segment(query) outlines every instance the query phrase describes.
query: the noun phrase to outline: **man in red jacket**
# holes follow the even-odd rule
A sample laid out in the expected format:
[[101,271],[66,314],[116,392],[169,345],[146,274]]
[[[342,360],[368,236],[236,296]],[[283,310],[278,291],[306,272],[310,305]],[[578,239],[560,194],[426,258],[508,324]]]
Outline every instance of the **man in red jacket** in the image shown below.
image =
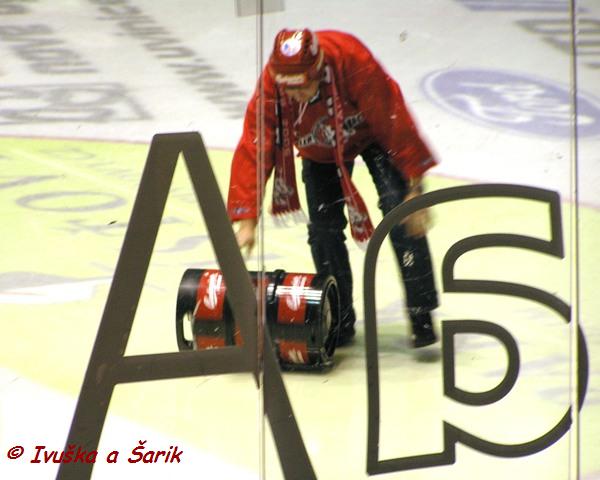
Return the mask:
[[[237,240],[241,248],[252,249],[265,183],[274,170],[272,214],[276,216],[296,216],[301,213],[294,170],[294,146],[302,159],[302,174],[309,213],[308,240],[317,272],[331,274],[337,278],[342,310],[339,345],[349,343],[355,335],[355,317],[352,295],[352,276],[344,232],[348,222],[344,214],[346,205],[352,236],[360,245],[367,242],[373,230],[366,207],[351,179],[355,156],[360,155],[367,166],[379,196],[379,206],[384,215],[404,201],[421,193],[421,176],[436,163],[429,149],[421,138],[407,109],[399,87],[361,42],[350,34],[334,31],[303,30],[281,30],[276,37],[273,51],[246,111],[244,130],[233,157],[228,198],[228,212],[232,221],[238,223]],[[420,211],[410,216],[404,224],[393,227],[390,237],[401,271],[405,289],[407,310],[411,321],[413,347],[420,347],[436,342],[430,313],[438,304],[426,234],[427,211]],[[263,165],[263,171],[258,173],[258,165]]]

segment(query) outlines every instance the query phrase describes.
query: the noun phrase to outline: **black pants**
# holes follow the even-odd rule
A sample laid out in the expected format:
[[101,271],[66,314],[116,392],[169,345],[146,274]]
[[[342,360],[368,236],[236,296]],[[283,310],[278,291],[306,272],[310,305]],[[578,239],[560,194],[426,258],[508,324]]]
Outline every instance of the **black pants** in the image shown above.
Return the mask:
[[[319,163],[304,158],[302,176],[305,187],[309,214],[308,239],[316,271],[334,275],[338,283],[342,313],[342,328],[351,328],[355,322],[352,287],[353,283],[351,270],[344,232],[347,222],[344,212],[345,204],[336,165]],[[397,225],[391,231],[389,236],[400,268],[404,286],[406,303],[409,313],[418,313],[432,310],[438,306],[429,248],[426,237],[416,238],[407,235],[404,225]],[[401,174],[391,163],[389,156],[377,145],[373,144],[366,148],[361,155],[367,166],[376,188],[379,198],[378,205],[384,215],[403,202],[407,192],[407,183]],[[347,167],[352,174],[353,162],[348,162]]]

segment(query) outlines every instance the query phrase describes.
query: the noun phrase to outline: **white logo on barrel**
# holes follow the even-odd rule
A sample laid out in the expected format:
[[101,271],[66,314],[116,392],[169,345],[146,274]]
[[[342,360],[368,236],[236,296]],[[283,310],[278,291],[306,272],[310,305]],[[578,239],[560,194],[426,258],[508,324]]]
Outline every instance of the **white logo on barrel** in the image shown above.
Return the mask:
[[213,310],[216,308],[218,301],[218,293],[221,287],[222,283],[222,275],[219,273],[211,273],[209,276],[209,281],[208,290],[203,299],[203,303],[209,310]]
[[289,309],[293,311],[298,311],[301,305],[301,300],[305,286],[307,278],[303,275],[293,276],[291,287],[289,289],[289,294],[286,299],[286,304]]
[[295,364],[302,364],[306,363],[303,357],[303,355],[301,351],[297,349],[291,349],[288,351],[288,355],[289,361]]

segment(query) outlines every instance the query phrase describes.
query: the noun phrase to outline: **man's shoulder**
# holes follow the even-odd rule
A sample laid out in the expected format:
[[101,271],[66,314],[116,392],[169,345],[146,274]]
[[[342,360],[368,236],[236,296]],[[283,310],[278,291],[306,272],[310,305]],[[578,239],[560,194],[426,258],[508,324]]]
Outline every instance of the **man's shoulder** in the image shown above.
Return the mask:
[[355,49],[365,49],[367,48],[362,41],[352,34],[337,30],[320,30],[315,32],[319,40],[319,42],[326,50],[330,48]]

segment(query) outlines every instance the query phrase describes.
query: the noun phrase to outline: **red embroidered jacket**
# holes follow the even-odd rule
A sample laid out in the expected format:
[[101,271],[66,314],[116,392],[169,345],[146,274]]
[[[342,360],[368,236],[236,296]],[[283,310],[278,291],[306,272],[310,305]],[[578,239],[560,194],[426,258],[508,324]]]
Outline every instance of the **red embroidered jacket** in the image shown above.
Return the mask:
[[[371,143],[377,143],[389,153],[396,167],[408,178],[419,176],[437,163],[431,152],[418,133],[413,120],[405,105],[400,88],[361,42],[352,35],[335,31],[318,31],[317,36],[325,57],[325,64],[332,66],[344,114],[344,159],[348,161],[354,158]],[[275,156],[275,131],[279,121],[275,112],[277,86],[266,68],[262,73],[256,90],[246,109],[243,133],[234,153],[231,170],[227,209],[232,221],[257,217],[261,201],[257,179],[257,119],[261,105],[259,87],[262,81],[264,99],[262,116],[264,120],[263,155],[264,174],[262,178],[265,184],[273,169]],[[328,115],[322,81],[319,94],[303,110],[297,102],[290,100],[295,127],[292,138],[300,156],[318,162],[336,162],[333,141],[335,129],[333,118]]]

